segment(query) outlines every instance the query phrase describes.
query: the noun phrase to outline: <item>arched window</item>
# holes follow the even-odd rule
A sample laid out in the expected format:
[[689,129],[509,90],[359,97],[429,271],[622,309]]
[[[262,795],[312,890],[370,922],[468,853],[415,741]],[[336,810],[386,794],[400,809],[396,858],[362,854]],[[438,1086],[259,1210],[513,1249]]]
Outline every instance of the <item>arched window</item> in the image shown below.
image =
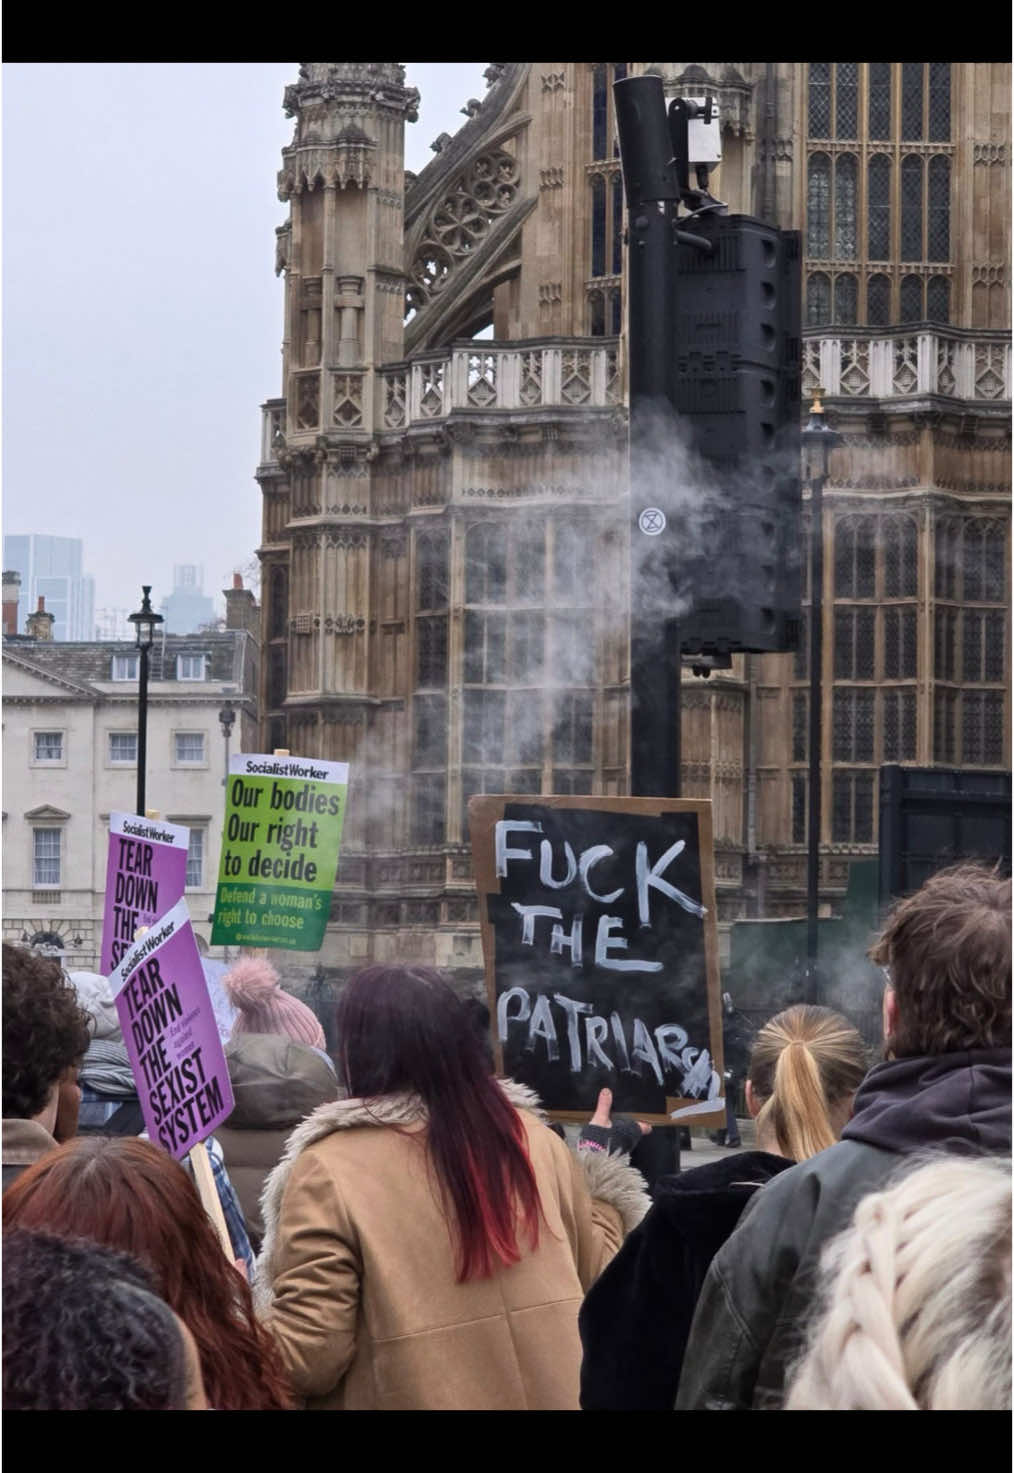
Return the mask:
[[840,139],[855,139],[858,135],[858,63],[838,63],[836,67],[836,137]]
[[836,277],[834,287],[834,322],[843,325],[855,325],[857,318],[857,285],[856,276],[849,274],[843,274]]
[[837,519],[834,536],[834,597],[839,598],[873,598],[875,583],[875,543],[876,527],[874,518],[848,515]]
[[950,186],[950,163],[943,155],[931,158],[929,165],[927,231],[927,261],[948,261],[950,253],[949,228]]
[[884,519],[882,532],[884,555],[884,595],[888,598],[900,598],[915,597],[917,593],[917,559],[918,537],[916,522],[909,516],[890,516]]
[[883,155],[877,155],[870,159],[868,167],[868,256],[871,261],[884,261],[890,259],[890,159]]
[[601,276],[606,274],[606,186],[604,178],[597,174],[592,177],[591,185],[592,193],[592,276]]
[[623,209],[623,182],[621,173],[617,172],[614,176],[612,186],[612,260],[611,271],[613,275],[620,275],[622,271]]
[[612,288],[609,293],[610,305],[610,331],[613,336],[619,336],[622,331],[623,320],[622,307],[622,293],[620,288]]
[[811,257],[826,258],[829,254],[830,232],[830,159],[827,154],[819,153],[811,156],[808,167],[807,228],[807,252]]
[[922,161],[916,156],[908,156],[903,160],[901,168],[901,261],[916,261],[922,259],[922,200],[923,196]]
[[1005,600],[1007,559],[1006,552],[1006,531],[1003,522],[991,521],[986,526],[984,544],[985,558],[984,581],[984,599],[994,602],[1001,602]]
[[850,154],[838,156],[835,166],[835,259],[853,260],[856,255],[856,158]]
[[945,324],[949,322],[949,303],[950,283],[948,278],[938,276],[930,279],[927,288],[927,298],[926,317],[928,321]]
[[[628,71],[628,67],[626,63],[615,63],[613,73],[613,81],[625,79]],[[613,149],[613,155],[616,159],[620,156],[620,152],[618,136],[614,136]]]
[[890,279],[885,275],[879,273],[870,277],[867,286],[867,323],[873,326],[885,326],[889,324],[890,316]]
[[430,612],[446,609],[448,602],[448,541],[445,533],[418,534],[416,545],[416,570],[417,612]]
[[930,141],[951,141],[951,65],[947,62],[930,62],[929,67],[929,122],[928,137]]
[[901,91],[901,137],[903,141],[920,141],[923,137],[923,80],[924,64],[920,62],[907,62],[902,64]]
[[270,580],[270,595],[269,638],[285,637],[288,627],[288,571],[282,567],[276,567],[272,569]]
[[807,325],[812,326],[826,326],[831,321],[830,298],[830,281],[826,273],[818,272],[809,274],[807,282]]
[[870,62],[869,67],[869,89],[868,116],[869,138],[874,139],[888,139],[891,135],[891,64],[887,62]]
[[922,280],[917,276],[909,275],[902,278],[900,290],[900,322],[905,323],[916,322],[922,320]]
[[831,107],[830,94],[831,63],[809,63],[809,135],[814,138],[830,138]]
[[469,529],[466,535],[466,604],[498,604],[504,602],[506,577],[506,529],[504,523],[479,523]]
[[945,518],[936,523],[935,536],[934,565],[935,569],[934,593],[937,598],[952,599],[957,598],[957,576],[960,558],[960,524],[955,518]]
[[976,601],[984,599],[984,560],[983,553],[986,524],[984,520],[972,519],[965,522],[963,540],[962,559],[964,579],[963,584],[963,596],[966,601]]
[[593,158],[599,160],[607,158],[607,125],[608,109],[607,86],[607,71],[605,63],[598,63],[593,70]]
[[603,292],[598,289],[590,291],[588,296],[589,314],[589,331],[591,336],[605,336],[605,313],[603,297]]
[[970,519],[964,525],[963,568],[964,576],[963,595],[965,601],[1002,602],[1005,595],[1005,529],[1003,523],[982,519]]

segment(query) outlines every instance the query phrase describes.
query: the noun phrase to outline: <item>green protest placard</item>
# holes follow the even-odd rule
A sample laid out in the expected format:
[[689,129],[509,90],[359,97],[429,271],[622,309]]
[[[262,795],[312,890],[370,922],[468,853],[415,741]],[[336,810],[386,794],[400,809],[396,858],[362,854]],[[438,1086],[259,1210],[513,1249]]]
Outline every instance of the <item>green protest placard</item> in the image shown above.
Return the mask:
[[347,794],[348,764],[286,756],[238,754],[230,759],[221,857],[211,944],[264,947],[311,951],[321,948],[335,879]]

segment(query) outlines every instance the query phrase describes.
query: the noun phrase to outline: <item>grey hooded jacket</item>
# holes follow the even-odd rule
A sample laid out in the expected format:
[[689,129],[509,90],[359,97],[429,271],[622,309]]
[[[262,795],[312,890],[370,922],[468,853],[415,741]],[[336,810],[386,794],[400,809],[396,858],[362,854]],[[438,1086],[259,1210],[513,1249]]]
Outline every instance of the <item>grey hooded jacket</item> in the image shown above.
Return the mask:
[[882,1188],[901,1169],[937,1150],[1008,1156],[1011,1150],[1011,1049],[986,1050],[893,1060],[874,1067],[857,1093],[853,1115],[839,1143],[777,1176],[754,1195],[734,1232],[713,1260],[697,1306],[684,1361],[675,1409],[779,1409],[783,1403],[787,1371],[801,1351],[813,1306],[815,1276],[824,1244],[847,1227],[861,1198]]

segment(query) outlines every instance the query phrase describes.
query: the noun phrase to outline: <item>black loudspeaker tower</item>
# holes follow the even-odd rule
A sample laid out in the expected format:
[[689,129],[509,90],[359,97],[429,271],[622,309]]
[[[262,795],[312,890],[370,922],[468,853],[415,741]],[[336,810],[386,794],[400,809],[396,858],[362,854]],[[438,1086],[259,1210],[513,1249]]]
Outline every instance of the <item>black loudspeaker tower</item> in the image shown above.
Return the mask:
[[914,768],[888,764],[880,769],[880,903],[914,892],[935,872],[962,859],[979,859],[991,864],[998,862],[1007,875],[1011,870],[1011,822],[1012,812],[1011,773],[1006,771],[972,771],[942,768]]
[[801,245],[798,232],[781,231],[751,217],[713,212],[693,219],[693,238],[675,243],[677,294],[674,351],[671,356],[668,394],[691,452],[701,459],[701,493],[684,498],[674,517],[672,585],[686,612],[680,615],[681,644],[687,653],[718,654],[788,650],[797,647],[800,615],[799,542],[800,500],[799,466]]

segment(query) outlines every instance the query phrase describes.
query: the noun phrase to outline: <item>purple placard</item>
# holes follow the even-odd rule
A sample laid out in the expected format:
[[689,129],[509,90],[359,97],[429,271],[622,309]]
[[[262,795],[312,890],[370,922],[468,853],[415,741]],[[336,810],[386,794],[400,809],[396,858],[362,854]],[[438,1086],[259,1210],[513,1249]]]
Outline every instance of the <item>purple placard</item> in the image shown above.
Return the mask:
[[184,894],[189,831],[185,826],[114,811],[110,816],[105,901],[100,968],[102,974],[108,976],[132,946],[137,928],[144,926],[150,927],[157,918],[166,914]]
[[185,901],[181,900],[132,946],[110,977],[110,988],[116,1004],[149,1138],[179,1159],[216,1129],[233,1111],[234,1099],[224,1053],[204,972]]

